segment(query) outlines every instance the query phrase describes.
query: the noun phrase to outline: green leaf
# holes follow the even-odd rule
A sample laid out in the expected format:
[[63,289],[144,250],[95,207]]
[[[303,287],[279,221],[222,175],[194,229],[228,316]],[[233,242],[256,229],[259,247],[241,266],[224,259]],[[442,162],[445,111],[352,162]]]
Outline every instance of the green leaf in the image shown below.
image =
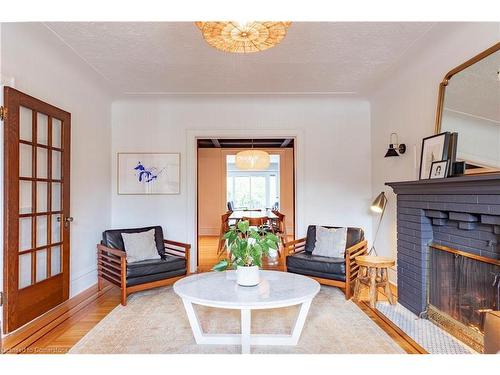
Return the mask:
[[224,259],[220,261],[215,265],[212,268],[213,271],[224,271],[228,268],[229,264],[229,261],[226,259]]
[[245,234],[248,232],[249,228],[249,221],[245,220],[247,221],[240,220],[237,225],[239,231]]
[[275,249],[277,249],[277,243],[272,241],[273,240],[268,240],[270,239],[266,240],[266,242],[270,248]]
[[271,233],[267,233],[266,236],[266,238],[274,242],[278,243],[280,241],[279,236],[278,238],[275,234]]

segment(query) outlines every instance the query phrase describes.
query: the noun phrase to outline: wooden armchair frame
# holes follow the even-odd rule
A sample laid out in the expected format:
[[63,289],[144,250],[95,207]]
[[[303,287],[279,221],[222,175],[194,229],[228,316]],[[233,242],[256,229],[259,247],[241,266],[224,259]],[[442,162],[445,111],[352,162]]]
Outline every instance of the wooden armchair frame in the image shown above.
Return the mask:
[[[354,282],[357,277],[359,266],[355,261],[356,256],[366,255],[368,252],[367,241],[364,240],[347,249],[345,253],[346,265],[346,281],[334,280],[310,276],[308,276],[318,281],[320,284],[339,287],[344,289],[346,299],[351,299],[353,288],[351,284]],[[286,272],[286,257],[298,253],[305,251],[306,238],[301,238],[284,244],[285,261],[284,266]]]
[[186,259],[186,274],[179,276],[169,278],[140,284],[127,287],[127,282],[126,278],[127,270],[126,252],[121,250],[107,247],[101,244],[97,244],[98,289],[102,290],[105,280],[117,286],[121,289],[121,304],[126,307],[127,301],[127,296],[135,292],[173,284],[176,281],[188,275],[189,275],[190,251],[191,245],[169,240],[164,240],[166,254]]

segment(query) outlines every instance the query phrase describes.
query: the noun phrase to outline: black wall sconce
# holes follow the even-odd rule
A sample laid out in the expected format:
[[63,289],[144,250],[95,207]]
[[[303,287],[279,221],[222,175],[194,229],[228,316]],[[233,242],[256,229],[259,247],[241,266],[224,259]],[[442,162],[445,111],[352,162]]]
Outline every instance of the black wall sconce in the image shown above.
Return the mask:
[[[389,148],[386,153],[385,156],[386,157],[400,156],[400,154],[404,154],[406,150],[406,145],[404,144],[399,144],[398,141],[398,137],[397,133],[391,133],[390,137],[390,141]],[[393,142],[393,135],[395,138],[395,142]]]

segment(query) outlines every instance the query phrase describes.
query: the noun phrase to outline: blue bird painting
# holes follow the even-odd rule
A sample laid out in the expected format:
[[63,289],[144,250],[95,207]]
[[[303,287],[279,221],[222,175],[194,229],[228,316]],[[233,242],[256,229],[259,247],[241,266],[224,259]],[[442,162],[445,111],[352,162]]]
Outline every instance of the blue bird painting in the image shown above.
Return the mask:
[[134,170],[137,171],[136,175],[138,179],[139,183],[151,183],[155,181],[161,174],[163,171],[164,173],[165,168],[162,169],[158,171],[158,168],[155,167],[147,168],[140,162],[142,161],[138,161],[138,163]]

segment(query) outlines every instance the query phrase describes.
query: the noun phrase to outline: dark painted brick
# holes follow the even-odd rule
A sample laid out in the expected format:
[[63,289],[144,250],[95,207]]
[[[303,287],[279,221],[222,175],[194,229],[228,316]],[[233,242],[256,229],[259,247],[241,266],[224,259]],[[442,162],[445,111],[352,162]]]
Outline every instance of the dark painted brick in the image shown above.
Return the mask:
[[423,224],[426,223],[430,223],[430,219],[424,216],[419,216],[402,214],[398,214],[398,219],[406,221],[414,222]]
[[448,222],[447,219],[438,219],[434,218],[433,220],[432,218],[432,224],[435,226],[445,226],[447,223]]
[[398,213],[412,215],[418,216],[422,215],[422,209],[417,208],[405,207],[399,207],[397,211]]
[[494,215],[500,215],[500,205],[490,205],[489,208],[489,212],[487,213]]
[[453,243],[458,244],[465,246],[470,246],[470,242],[471,240],[467,238],[459,236],[451,235],[449,241]]
[[485,232],[493,233],[494,229],[495,228],[491,225],[487,224],[478,224],[477,229],[478,231]]
[[486,241],[495,240],[500,243],[500,231],[499,233],[495,233],[482,231],[477,231],[478,239],[484,240]]
[[500,216],[482,215],[481,216],[481,221],[483,224],[487,224],[500,225]]
[[425,216],[432,218],[438,218],[444,219],[448,218],[448,213],[440,211],[432,210],[425,210]]
[[444,210],[458,212],[472,213],[485,214],[489,213],[489,206],[487,205],[472,204],[452,203],[445,203],[445,207]]
[[495,204],[500,205],[500,195],[479,195],[478,198],[478,203],[483,204]]
[[469,242],[471,247],[477,248],[480,250],[485,250],[490,251],[493,249],[495,249],[498,242],[496,240],[484,241],[472,239],[471,238]]
[[428,208],[434,210],[445,210],[446,204],[444,203],[435,203],[431,202],[428,204]]
[[471,214],[462,212],[449,212],[449,219],[451,220],[465,222],[470,222],[470,223],[474,222],[478,222],[479,220],[478,216],[476,215]]
[[494,233],[500,235],[500,226],[494,226]]
[[459,222],[458,226],[460,229],[469,231],[474,230],[477,228],[477,224],[476,223],[464,222]]
[[437,240],[450,241],[451,239],[451,235],[446,233],[436,232],[434,235],[434,239]]
[[403,206],[403,207],[419,209],[424,209],[428,208],[429,203],[424,201],[407,201]]

